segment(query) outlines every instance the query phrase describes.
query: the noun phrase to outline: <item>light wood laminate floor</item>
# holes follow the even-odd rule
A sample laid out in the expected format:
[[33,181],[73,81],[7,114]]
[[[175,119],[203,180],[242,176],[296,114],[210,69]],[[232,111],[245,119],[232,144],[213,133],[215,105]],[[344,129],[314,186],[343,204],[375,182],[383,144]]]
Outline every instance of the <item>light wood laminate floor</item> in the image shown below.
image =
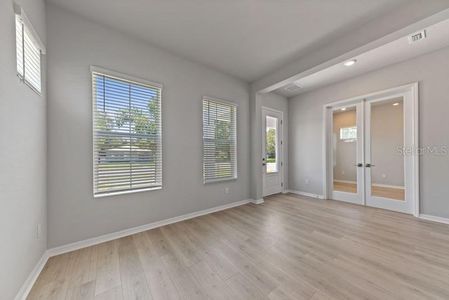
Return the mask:
[[[381,197],[390,199],[401,200],[405,200],[405,189],[403,188],[382,187],[380,186],[372,186],[372,190],[371,191],[373,196]],[[356,193],[357,191],[357,186],[355,183],[337,182],[334,181],[334,190],[337,191],[341,191],[345,192]]]
[[408,215],[333,201],[313,199],[288,194],[267,197],[262,205],[250,204],[155,229],[134,235],[51,258],[46,265],[30,293],[28,299],[269,299],[449,299],[449,226],[417,219]]

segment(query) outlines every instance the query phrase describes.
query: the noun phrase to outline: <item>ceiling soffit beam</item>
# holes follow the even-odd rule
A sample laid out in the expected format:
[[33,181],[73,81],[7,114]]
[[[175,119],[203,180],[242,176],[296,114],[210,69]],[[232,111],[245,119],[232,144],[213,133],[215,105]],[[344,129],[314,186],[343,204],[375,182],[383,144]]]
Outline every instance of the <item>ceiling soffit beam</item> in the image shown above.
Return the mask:
[[[297,80],[304,77],[325,69],[329,67],[347,60],[366,52],[408,35],[417,31],[445,20],[449,19],[449,8],[428,17],[379,38],[353,50],[344,51],[344,44],[346,44],[346,36],[327,46],[322,47],[322,49],[304,57],[274,72],[251,84],[251,88],[254,92],[261,93],[267,93],[292,83]],[[341,54],[332,58],[332,53],[327,53],[332,48],[342,48],[334,52]]]

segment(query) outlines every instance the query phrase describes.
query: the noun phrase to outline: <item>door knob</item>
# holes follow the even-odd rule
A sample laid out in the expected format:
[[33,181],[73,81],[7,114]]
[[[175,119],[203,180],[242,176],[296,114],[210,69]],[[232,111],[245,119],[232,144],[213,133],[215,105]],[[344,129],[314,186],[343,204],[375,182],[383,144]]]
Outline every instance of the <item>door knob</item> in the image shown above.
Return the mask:
[[354,165],[358,167],[363,167],[363,163],[359,163],[357,164]]
[[368,162],[365,166],[369,168],[370,167],[374,167],[375,165],[369,163]]

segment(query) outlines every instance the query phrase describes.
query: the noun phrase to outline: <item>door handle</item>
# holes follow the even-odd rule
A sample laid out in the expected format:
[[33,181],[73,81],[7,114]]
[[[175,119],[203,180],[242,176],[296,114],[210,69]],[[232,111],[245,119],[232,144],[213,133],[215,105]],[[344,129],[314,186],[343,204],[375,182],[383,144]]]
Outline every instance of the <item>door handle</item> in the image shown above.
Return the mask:
[[363,167],[363,163],[359,163],[357,164],[354,165],[358,167]]
[[376,166],[373,164],[368,163],[364,166],[368,168]]

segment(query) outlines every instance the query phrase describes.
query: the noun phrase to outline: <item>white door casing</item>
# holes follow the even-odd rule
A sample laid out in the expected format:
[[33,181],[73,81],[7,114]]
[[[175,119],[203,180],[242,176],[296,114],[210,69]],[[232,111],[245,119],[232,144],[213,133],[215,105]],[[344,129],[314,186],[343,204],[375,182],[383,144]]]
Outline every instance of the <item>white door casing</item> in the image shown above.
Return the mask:
[[[324,162],[323,174],[324,182],[323,193],[326,199],[332,199],[344,201],[386,209],[412,214],[419,217],[419,155],[416,150],[418,146],[418,83],[413,83],[407,85],[335,102],[325,105],[323,110],[324,122],[323,126],[324,130],[323,138],[324,142],[323,153]],[[376,164],[371,158],[371,109],[373,104],[389,100],[396,98],[402,98],[403,103],[404,131],[403,149],[407,149],[407,153],[403,156],[404,162],[404,177],[405,199],[401,201],[372,195],[372,165]],[[361,144],[357,147],[358,159],[360,151],[362,159],[363,167],[357,173],[357,183],[358,189],[356,194],[352,194],[333,191],[333,160],[332,137],[333,131],[332,126],[333,120],[333,116],[332,112],[340,107],[351,106],[357,105],[357,118],[361,117],[363,120],[361,125],[357,119],[357,128],[362,134],[357,138],[361,138]],[[361,177],[358,173],[362,173]]]

